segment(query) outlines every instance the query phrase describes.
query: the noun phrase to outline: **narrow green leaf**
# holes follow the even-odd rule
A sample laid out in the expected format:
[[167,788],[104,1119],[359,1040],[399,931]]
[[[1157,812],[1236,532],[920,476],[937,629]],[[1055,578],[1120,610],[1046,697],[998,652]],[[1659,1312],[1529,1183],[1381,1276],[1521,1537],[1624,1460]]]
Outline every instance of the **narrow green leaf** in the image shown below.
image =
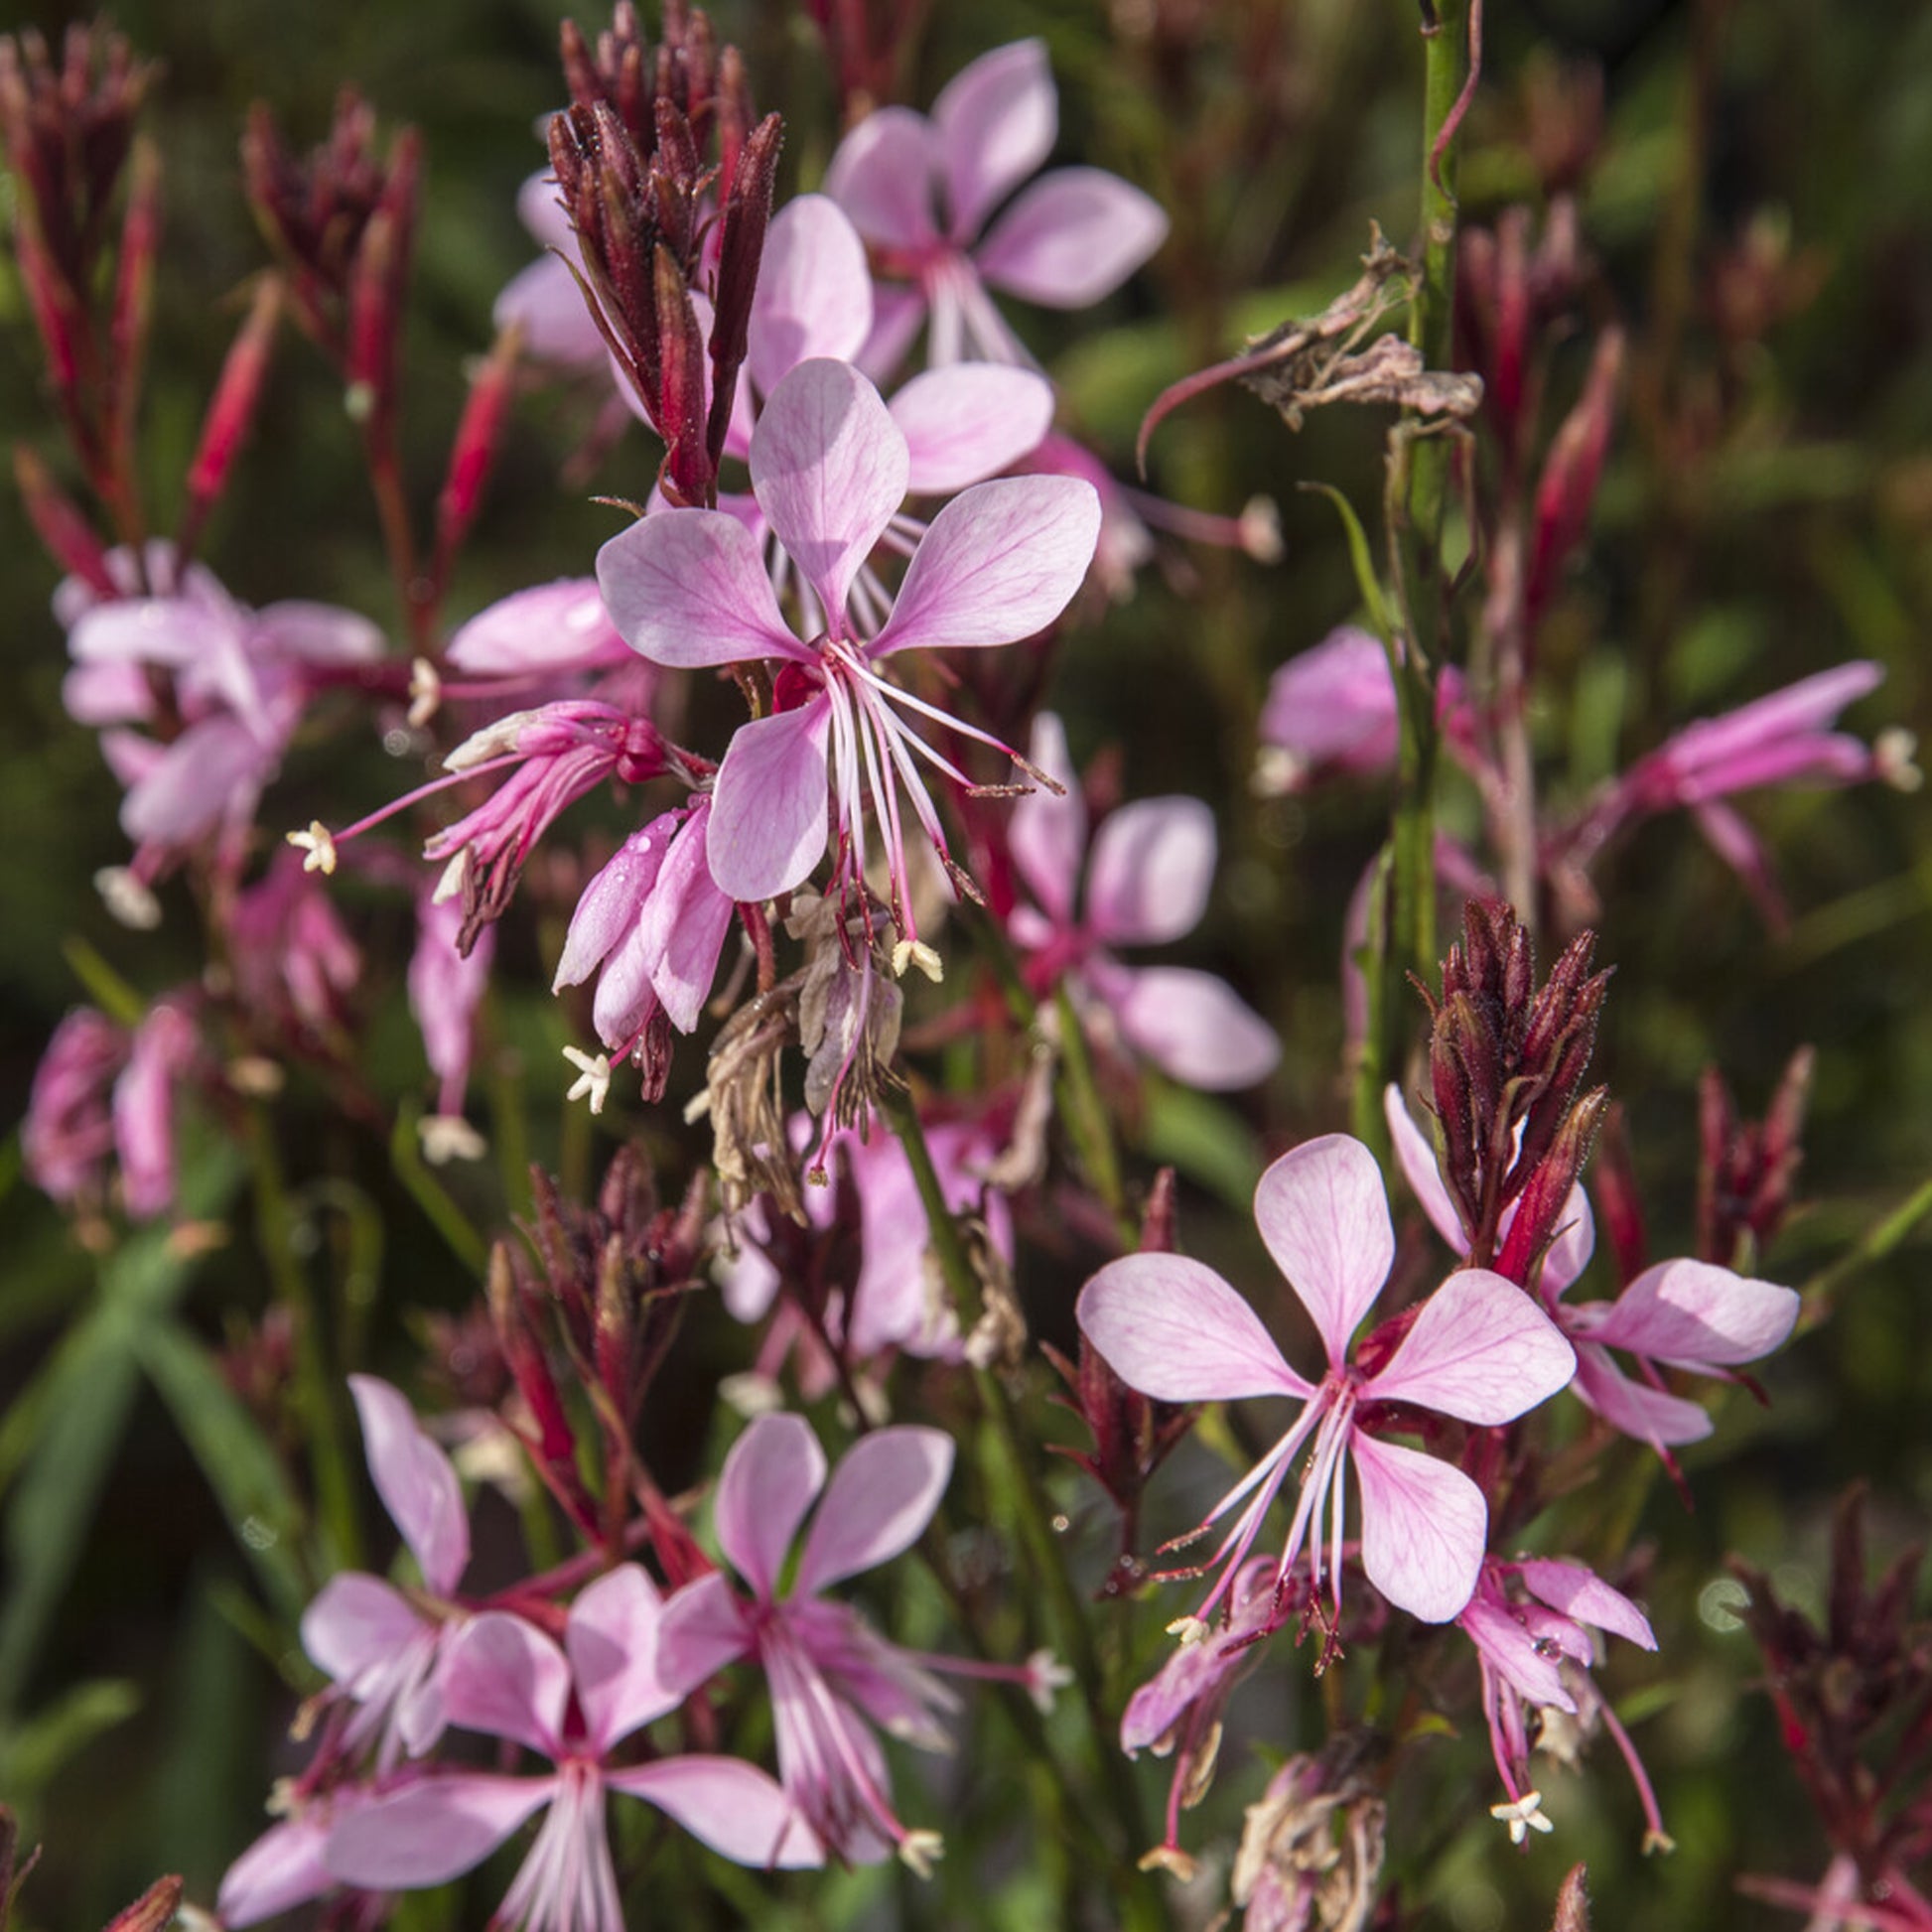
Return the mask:
[[1145,1150],[1154,1162],[1171,1166],[1244,1214],[1249,1209],[1263,1167],[1259,1142],[1251,1128],[1234,1110],[1206,1095],[1182,1087],[1149,1081]]
[[129,1679],[94,1679],[76,1685],[15,1727],[0,1733],[0,1785],[16,1805],[33,1803],[48,1784],[96,1737],[127,1720],[141,1707],[141,1689]]

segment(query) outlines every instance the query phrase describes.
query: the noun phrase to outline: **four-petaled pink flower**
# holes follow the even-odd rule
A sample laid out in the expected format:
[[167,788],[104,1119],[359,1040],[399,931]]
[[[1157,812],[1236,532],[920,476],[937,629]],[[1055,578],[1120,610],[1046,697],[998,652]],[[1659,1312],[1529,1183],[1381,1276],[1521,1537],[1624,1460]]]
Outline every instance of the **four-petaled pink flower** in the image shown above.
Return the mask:
[[1020,194],[985,233],[988,218],[1049,156],[1057,131],[1057,102],[1042,41],[1027,40],[995,50],[965,68],[937,96],[930,119],[902,106],[878,109],[848,132],[829,166],[825,189],[878,251],[880,272],[901,284],[878,290],[873,335],[861,360],[882,375],[895,365],[929,313],[928,359],[937,366],[964,358],[1024,362],[1030,359],[988,294],[988,284],[1043,306],[1079,310],[1103,298],[1152,255],[1167,235],[1168,217],[1148,196],[1112,174],[1086,166],[1055,170]]
[[470,1560],[469,1526],[459,1478],[444,1450],[422,1430],[405,1396],[375,1376],[353,1375],[347,1379],[361,1425],[370,1475],[379,1496],[417,1564],[428,1597],[443,1605],[437,1616],[383,1579],[355,1571],[334,1577],[310,1605],[300,1625],[304,1649],[357,1708],[344,1737],[350,1750],[374,1738],[377,1767],[386,1770],[405,1752],[414,1757],[432,1749],[445,1725],[438,1665],[464,1618],[449,1601]]
[[[932,1834],[907,1831],[892,1809],[888,1768],[873,1725],[926,1748],[944,1748],[946,1737],[937,1718],[957,1702],[918,1659],[880,1637],[854,1608],[821,1595],[828,1587],[899,1555],[921,1534],[937,1506],[952,1469],[953,1442],[937,1429],[897,1425],[864,1437],[849,1450],[828,1484],[826,1459],[808,1424],[794,1415],[768,1415],[752,1422],[726,1458],[715,1498],[717,1540],[750,1595],[718,1572],[686,1586],[666,1605],[659,1652],[664,1669],[694,1685],[736,1658],[755,1659],[766,1676],[773,1702],[780,1781],[828,1850],[853,1863],[874,1862],[897,1851],[917,1869],[938,1851]],[[792,1544],[815,1498],[819,1503],[795,1564],[789,1562]]]
[[823,1854],[769,1776],[740,1759],[696,1754],[620,1767],[609,1760],[622,1740],[679,1705],[689,1690],[660,1674],[658,1640],[664,1604],[644,1571],[625,1564],[585,1588],[571,1606],[562,1647],[523,1619],[495,1610],[475,1618],[451,1644],[441,1677],[449,1723],[508,1740],[552,1759],[552,1771],[533,1777],[453,1770],[425,1774],[338,1819],[328,1837],[323,1862],[338,1880],[373,1890],[439,1885],[479,1864],[539,1809],[548,1808],[543,1824],[491,1924],[540,1932],[623,1932],[624,1920],[605,1817],[607,1792],[645,1798],[725,1857],[757,1867],[817,1865]]
[[[1687,1257],[1666,1261],[1642,1271],[1615,1300],[1571,1304],[1561,1299],[1586,1269],[1593,1253],[1593,1217],[1581,1184],[1571,1191],[1562,1225],[1534,1285],[1544,1305],[1577,1350],[1574,1394],[1617,1430],[1658,1449],[1702,1440],[1715,1426],[1706,1408],[1663,1387],[1662,1366],[1728,1381],[1727,1371],[1765,1355],[1789,1338],[1801,1302],[1793,1290]],[[1465,1248],[1463,1231],[1428,1141],[1407,1111],[1398,1088],[1385,1089],[1385,1109],[1398,1161],[1429,1221],[1453,1249]],[[1641,1381],[1619,1369],[1609,1350],[1625,1350],[1638,1359]]]
[[[1111,944],[1165,944],[1192,930],[1204,913],[1216,867],[1216,838],[1212,815],[1202,800],[1169,796],[1125,804],[1104,820],[1088,851],[1086,812],[1058,717],[1044,712],[1035,720],[1030,761],[1065,788],[1057,795],[1035,791],[1017,803],[1010,826],[1011,855],[1039,907],[1017,906],[1008,922],[1014,939],[1031,954],[1027,975],[1043,992],[1067,975],[1077,990],[1110,1011],[1125,1039],[1176,1080],[1209,1090],[1251,1086],[1272,1071],[1281,1051],[1275,1033],[1221,979],[1197,970],[1173,967],[1129,968],[1111,956]],[[1086,881],[1083,901],[1077,896],[1083,861]]]
[[1487,1536],[1487,1505],[1475,1482],[1449,1463],[1367,1434],[1358,1417],[1370,1405],[1401,1404],[1491,1427],[1512,1421],[1568,1384],[1576,1366],[1572,1349],[1527,1293],[1487,1270],[1453,1274],[1422,1307],[1393,1351],[1370,1373],[1349,1359],[1349,1339],[1382,1288],[1394,1258],[1394,1239],[1379,1169],[1364,1145],[1339,1134],[1308,1143],[1276,1161],[1257,1185],[1254,1214],[1262,1237],[1322,1337],[1329,1368],[1317,1384],[1291,1368],[1249,1305],[1211,1269],[1176,1255],[1145,1252],[1109,1263],[1083,1289],[1076,1313],[1085,1335],[1129,1385],[1159,1400],[1185,1402],[1284,1394],[1305,1404],[1300,1417],[1269,1452],[1208,1514],[1201,1532],[1240,1502],[1246,1504],[1213,1560],[1226,1566],[1199,1612],[1203,1618],[1227,1589],[1302,1447],[1312,1437],[1313,1448],[1277,1573],[1283,1585],[1306,1552],[1312,1599],[1326,1564],[1335,1610],[1340,1601],[1344,1472],[1352,1457],[1361,1491],[1361,1557],[1368,1580],[1389,1601],[1427,1621],[1447,1621],[1464,1606],[1474,1587]]
[[751,472],[759,507],[803,581],[807,640],[786,625],[752,532],[724,512],[679,508],[642,518],[603,547],[597,574],[613,618],[634,649],[659,664],[696,668],[777,658],[776,712],[738,729],[717,775],[707,846],[716,885],[737,901],[759,901],[803,884],[826,847],[828,767],[841,883],[864,874],[863,796],[869,796],[884,844],[901,935],[915,941],[899,792],[944,859],[945,836],[915,761],[922,759],[962,785],[966,775],[918,738],[897,713],[903,707],[989,743],[990,739],[888,682],[882,662],[901,649],[996,645],[1028,637],[1054,621],[1079,587],[1096,539],[1100,511],[1091,486],[1067,479],[1003,479],[972,486],[942,508],[915,550],[889,615],[874,628],[855,606],[855,580],[906,494],[907,443],[870,383],[848,364],[817,358],[794,367],[769,397],[751,442]]

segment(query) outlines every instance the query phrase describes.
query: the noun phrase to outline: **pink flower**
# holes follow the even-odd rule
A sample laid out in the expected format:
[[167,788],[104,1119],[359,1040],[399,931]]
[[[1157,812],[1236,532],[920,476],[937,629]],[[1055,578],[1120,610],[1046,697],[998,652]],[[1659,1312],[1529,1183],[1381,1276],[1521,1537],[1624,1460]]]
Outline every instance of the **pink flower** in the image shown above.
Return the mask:
[[78,1008],[67,1014],[57,1028],[36,1070],[22,1132],[23,1163],[30,1179],[52,1197],[65,1202],[101,1189],[107,1159],[114,1147],[115,1131],[108,1100],[111,1085],[127,1059],[129,1033],[93,1008]]
[[1658,1647],[1650,1626],[1635,1604],[1581,1564],[1548,1558],[1507,1562],[1487,1556],[1474,1593],[1456,1620],[1476,1648],[1480,1664],[1482,1701],[1495,1763],[1510,1802],[1494,1809],[1519,1843],[1529,1829],[1550,1830],[1538,1809],[1540,1795],[1530,1788],[1531,1714],[1599,1715],[1611,1729],[1636,1782],[1653,1839],[1668,1844],[1650,1782],[1624,1730],[1587,1676],[1595,1658],[1590,1628],[1612,1632],[1653,1651]]
[[[1110,1011],[1124,1037],[1174,1079],[1209,1090],[1247,1087],[1267,1076],[1279,1058],[1280,1044],[1272,1029],[1215,976],[1182,967],[1125,967],[1108,950],[1114,944],[1158,945],[1177,939],[1195,927],[1204,912],[1217,862],[1213,816],[1204,802],[1188,797],[1164,797],[1128,803],[1107,817],[1089,846],[1084,805],[1058,717],[1042,712],[1035,723],[1030,761],[1065,788],[1057,795],[1035,790],[1016,804],[1009,833],[1013,859],[1039,907],[1018,906],[1009,923],[1014,940],[1029,952],[1028,977],[1044,989],[1066,975],[1086,1000]],[[1084,868],[1085,899],[1077,893]]]
[[361,977],[361,955],[327,897],[295,851],[284,847],[273,859],[264,878],[236,896],[227,923],[231,965],[239,998],[261,1019],[290,1016],[303,1027],[317,1032],[341,1023],[345,997]]
[[621,1058],[635,1049],[653,1013],[661,1010],[680,1032],[692,1032],[710,991],[734,911],[734,902],[714,884],[706,852],[712,800],[704,795],[666,813],[629,836],[586,888],[573,914],[552,990],[578,984],[598,973],[593,1022],[602,1040]]
[[864,366],[884,372],[897,363],[924,319],[930,318],[928,359],[935,365],[966,359],[1026,362],[1029,358],[987,293],[987,284],[1043,306],[1079,310],[1105,297],[1153,254],[1167,234],[1167,216],[1147,196],[1112,174],[1086,167],[1054,170],[1016,197],[988,229],[988,216],[1049,157],[1057,131],[1057,103],[1042,41],[1027,40],[993,51],[964,69],[939,94],[930,119],[904,108],[889,107],[873,113],[847,133],[828,169],[826,190],[878,251],[882,273],[911,284],[881,291]]
[[377,1767],[386,1771],[402,1753],[418,1756],[433,1748],[446,1723],[439,1666],[463,1618],[449,1601],[469,1563],[469,1525],[458,1475],[443,1450],[421,1428],[406,1398],[388,1383],[364,1374],[347,1378],[360,1422],[371,1479],[418,1567],[428,1598],[441,1601],[440,1614],[427,1614],[422,1600],[367,1573],[345,1572],[333,1579],[310,1605],[300,1625],[304,1649],[356,1709],[344,1736],[351,1751],[374,1738]]
[[750,1764],[720,1756],[667,1757],[621,1769],[608,1760],[621,1740],[680,1705],[688,1689],[660,1675],[658,1638],[663,1606],[649,1578],[635,1564],[621,1566],[584,1589],[571,1607],[562,1647],[522,1619],[497,1611],[481,1614],[451,1643],[441,1678],[450,1723],[522,1745],[552,1759],[554,1769],[534,1778],[454,1770],[423,1776],[336,1821],[324,1850],[327,1868],[336,1879],[366,1888],[413,1888],[440,1884],[478,1865],[537,1811],[548,1809],[543,1824],[491,1924],[540,1932],[622,1932],[625,1924],[605,1819],[606,1794],[615,1791],[646,1799],[725,1857],[755,1866],[816,1865],[822,1856],[772,1779]]
[[523,349],[540,360],[599,369],[607,364],[608,349],[589,303],[572,270],[582,268],[581,248],[559,196],[555,177],[547,168],[525,180],[517,194],[517,216],[545,253],[517,273],[497,295],[492,318],[498,332],[514,325],[521,331]]
[[485,1144],[463,1114],[480,1007],[487,990],[494,949],[494,927],[483,928],[467,952],[459,948],[467,914],[460,900],[438,898],[425,891],[417,900],[417,939],[407,974],[409,1004],[423,1038],[426,1056],[439,1084],[436,1110],[420,1123],[426,1156],[434,1163],[482,1157]]
[[279,1820],[242,1852],[222,1876],[215,1903],[221,1926],[232,1932],[275,1917],[322,1895],[337,1883],[323,1860],[335,1823],[368,1801],[369,1794],[361,1787],[347,1783],[314,1797],[293,1797],[289,1815]]
[[[754,1659],[765,1673],[772,1696],[781,1781],[797,1808],[830,1850],[856,1863],[877,1861],[895,1850],[916,1867],[937,1851],[930,1833],[908,1833],[892,1809],[889,1776],[873,1725],[926,1748],[942,1748],[946,1739],[937,1718],[955,1702],[919,1659],[879,1637],[854,1608],[821,1595],[828,1587],[899,1555],[922,1534],[951,1475],[953,1444],[940,1430],[905,1426],[881,1429],[854,1444],[828,1484],[826,1459],[809,1426],[795,1415],[766,1415],[751,1423],[727,1456],[715,1498],[717,1539],[750,1597],[719,1572],[684,1587],[666,1607],[659,1652],[662,1668],[693,1684],[735,1659]],[[794,1566],[790,1550],[815,1499],[819,1504]]]
[[1568,1384],[1576,1366],[1573,1350],[1526,1293],[1488,1270],[1453,1274],[1422,1307],[1393,1352],[1371,1373],[1350,1361],[1348,1340],[1381,1290],[1394,1257],[1394,1241],[1379,1171],[1369,1150],[1346,1136],[1330,1136],[1304,1145],[1274,1163],[1258,1185],[1254,1212],[1262,1237],[1322,1337],[1329,1368],[1317,1385],[1290,1367],[1247,1303],[1220,1277],[1197,1262],[1162,1252],[1131,1255],[1105,1266],[1082,1290],[1076,1312],[1083,1332],[1127,1384],[1159,1400],[1188,1402],[1283,1394],[1305,1405],[1294,1426],[1206,1517],[1202,1531],[1245,1498],[1245,1507],[1212,1560],[1226,1566],[1198,1614],[1204,1617],[1229,1587],[1304,1443],[1315,1440],[1277,1576],[1280,1589],[1306,1551],[1311,1596],[1319,1590],[1325,1548],[1333,1606],[1340,1610],[1343,1476],[1352,1454],[1361,1491],[1362,1563],[1369,1581],[1390,1602],[1427,1621],[1445,1622],[1460,1611],[1473,1589],[1487,1535],[1487,1507],[1475,1482],[1444,1461],[1368,1435],[1357,1415],[1366,1406],[1396,1403],[1490,1427],[1512,1421]]
[[[499,600],[466,621],[451,639],[444,661],[468,677],[497,681],[534,680],[577,672],[600,671],[635,665],[636,660],[611,622],[593,579],[575,578],[534,586]],[[472,695],[460,687],[444,687],[447,695]]]
[[[1587,1267],[1593,1253],[1593,1218],[1582,1185],[1573,1188],[1560,1229],[1535,1284],[1544,1305],[1577,1350],[1575,1395],[1618,1431],[1659,1449],[1701,1440],[1714,1429],[1710,1414],[1700,1405],[1663,1387],[1662,1366],[1728,1381],[1726,1370],[1757,1359],[1784,1343],[1796,1322],[1800,1302],[1793,1290],[1692,1259],[1667,1260],[1640,1273],[1615,1301],[1572,1304],[1561,1299]],[[1456,1211],[1438,1170],[1433,1150],[1392,1084],[1385,1092],[1385,1110],[1399,1164],[1425,1214],[1449,1246],[1461,1253],[1467,1245]],[[1614,1347],[1636,1356],[1642,1380],[1626,1376],[1608,1352]]]
[[861,797],[870,795],[893,881],[896,918],[908,943],[915,940],[899,804],[900,792],[944,859],[946,840],[915,760],[921,758],[961,784],[966,776],[912,733],[898,706],[983,737],[887,681],[878,666],[900,649],[995,645],[1032,635],[1057,617],[1080,584],[1097,533],[1098,507],[1090,487],[1064,479],[1009,479],[978,484],[947,503],[919,542],[891,611],[875,628],[848,606],[859,572],[904,497],[909,462],[904,438],[870,384],[847,364],[821,359],[798,364],[772,393],[752,440],[751,467],[757,500],[814,603],[825,628],[804,642],[786,625],[753,534],[723,512],[678,508],[641,519],[603,547],[597,565],[608,608],[634,649],[660,665],[702,667],[779,658],[778,711],[738,729],[716,778],[708,857],[718,887],[735,900],[759,901],[803,884],[825,849],[828,771],[841,881],[861,878],[866,860]]
[[115,1144],[120,1163],[124,1203],[131,1218],[149,1219],[169,1209],[175,1198],[174,1102],[176,1087],[193,1066],[200,1052],[199,1034],[182,1005],[166,999],[157,1002],[134,1031],[127,1064],[116,1080],[112,1100]]

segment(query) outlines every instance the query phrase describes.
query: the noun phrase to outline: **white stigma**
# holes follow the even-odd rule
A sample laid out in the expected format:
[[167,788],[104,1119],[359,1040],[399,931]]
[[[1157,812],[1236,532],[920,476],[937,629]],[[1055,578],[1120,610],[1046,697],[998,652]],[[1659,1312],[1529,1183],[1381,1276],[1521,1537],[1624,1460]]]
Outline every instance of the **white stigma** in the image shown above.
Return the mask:
[[1528,1790],[1517,1800],[1490,1806],[1490,1816],[1507,1826],[1511,1844],[1520,1846],[1525,1843],[1531,1830],[1546,1835],[1554,1831],[1554,1824],[1541,1810],[1541,1794],[1535,1790]]
[[608,1056],[602,1052],[591,1055],[574,1046],[565,1046],[562,1050],[564,1057],[579,1070],[580,1076],[568,1090],[566,1097],[570,1102],[588,1096],[590,1111],[595,1115],[602,1112],[612,1082],[612,1070]]
[[325,875],[333,875],[338,866],[338,853],[333,837],[323,822],[313,820],[306,831],[291,832],[286,835],[287,843],[305,852],[303,868],[306,873],[320,872]]

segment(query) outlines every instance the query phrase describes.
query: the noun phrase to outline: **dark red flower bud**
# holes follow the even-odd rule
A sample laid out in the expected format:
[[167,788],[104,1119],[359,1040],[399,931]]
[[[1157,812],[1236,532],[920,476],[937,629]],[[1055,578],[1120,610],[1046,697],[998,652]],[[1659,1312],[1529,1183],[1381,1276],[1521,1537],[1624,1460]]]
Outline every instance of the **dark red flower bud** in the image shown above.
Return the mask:
[[17,444],[14,450],[15,475],[31,521],[45,546],[63,570],[86,583],[98,596],[110,600],[123,594],[109,573],[103,548],[86,518],[58,483],[39,457],[25,445]]
[[177,1919],[185,1883],[180,1875],[170,1875],[157,1880],[140,1898],[115,1915],[103,1932],[165,1932]]
[[283,301],[284,285],[272,272],[259,278],[252,306],[226,357],[203,424],[201,438],[186,480],[185,499],[177,550],[185,558],[225,485],[239,448],[254,418],[266,373]]
[[1624,332],[1612,326],[1599,337],[1585,387],[1554,439],[1538,485],[1525,590],[1525,621],[1533,628],[1553,595],[1566,563],[1584,534],[1600,478],[1614,419],[1625,349]]

